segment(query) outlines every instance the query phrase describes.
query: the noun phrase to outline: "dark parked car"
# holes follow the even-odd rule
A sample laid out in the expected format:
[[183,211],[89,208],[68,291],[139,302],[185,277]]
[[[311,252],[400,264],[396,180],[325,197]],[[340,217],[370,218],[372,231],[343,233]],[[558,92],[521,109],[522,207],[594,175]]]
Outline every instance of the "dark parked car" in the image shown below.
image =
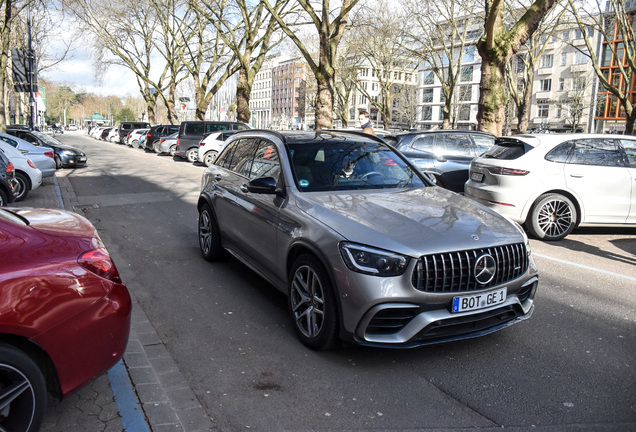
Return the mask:
[[30,143],[40,146],[53,148],[54,154],[54,158],[57,168],[83,166],[87,164],[87,157],[84,151],[78,148],[64,144],[55,138],[38,132],[21,129],[12,129],[7,129],[7,133]]
[[200,141],[203,140],[205,135],[213,132],[235,130],[237,131],[250,129],[250,126],[244,123],[234,122],[197,121],[185,121],[180,124],[179,133],[177,143],[176,155],[187,160],[192,163],[198,160],[198,150]]
[[15,179],[15,168],[6,155],[2,152],[0,152],[0,206],[5,206],[15,201],[18,194],[18,185]]
[[440,131],[413,132],[401,133],[384,137],[385,141],[392,145],[410,159],[420,170],[435,180],[436,184],[440,186],[458,193],[463,193],[465,183],[468,179],[468,173],[470,162],[494,145],[495,135],[483,132],[455,130],[438,130]]
[[12,258],[0,260],[0,396],[3,405],[0,415],[0,429],[6,431],[37,431],[46,411],[47,393],[58,399],[66,396],[109,369],[122,358],[128,341],[132,303],[127,288],[122,282],[115,266],[92,224],[88,220],[77,214],[60,210],[28,208],[2,208],[0,212],[0,256]]
[[146,122],[121,122],[118,128],[119,140],[117,141],[121,144],[126,144],[126,140],[128,133],[135,129],[150,129],[151,127],[150,123]]
[[199,216],[198,237],[203,258],[210,261],[221,259],[227,250],[287,295],[293,327],[302,342],[312,349],[329,349],[341,339],[368,346],[407,347],[466,339],[491,333],[531,317],[539,277],[524,230],[517,224],[467,198],[433,185],[401,154],[374,135],[323,130],[314,132],[284,132],[254,130],[238,132],[229,138],[214,164],[204,172],[198,206]]
[[154,150],[154,145],[160,138],[168,136],[179,131],[179,125],[158,125],[153,127],[148,131],[147,135],[145,147],[146,150]]

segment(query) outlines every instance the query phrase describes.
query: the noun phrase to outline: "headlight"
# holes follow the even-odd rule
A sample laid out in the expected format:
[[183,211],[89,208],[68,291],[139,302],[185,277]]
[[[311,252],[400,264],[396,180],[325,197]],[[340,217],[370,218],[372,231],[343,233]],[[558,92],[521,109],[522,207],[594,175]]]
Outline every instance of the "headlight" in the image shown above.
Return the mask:
[[398,276],[404,273],[409,262],[410,258],[399,254],[353,243],[343,242],[340,245],[341,254],[345,263],[350,270],[360,273],[378,276]]

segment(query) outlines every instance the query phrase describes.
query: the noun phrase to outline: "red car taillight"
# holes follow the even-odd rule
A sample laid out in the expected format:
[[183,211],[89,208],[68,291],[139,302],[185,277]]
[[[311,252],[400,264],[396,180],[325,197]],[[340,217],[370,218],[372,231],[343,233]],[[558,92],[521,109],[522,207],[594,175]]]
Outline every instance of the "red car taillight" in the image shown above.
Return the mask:
[[54,158],[54,152],[50,151],[52,152],[45,152],[44,155],[48,157]]
[[199,146],[204,146],[205,145],[204,140],[202,140],[199,142]]
[[96,249],[82,253],[77,260],[79,265],[89,271],[101,277],[117,283],[122,283],[119,274],[115,265],[111,259],[107,251],[103,249]]
[[526,170],[511,169],[507,168],[495,167],[487,167],[488,171],[492,174],[503,175],[522,175],[520,176],[526,175],[530,172]]
[[8,164],[6,172],[9,173],[14,172],[15,168],[12,162],[8,162],[10,163]]
[[37,168],[35,164],[29,159],[27,159],[27,162],[30,167],[34,169],[36,169]]

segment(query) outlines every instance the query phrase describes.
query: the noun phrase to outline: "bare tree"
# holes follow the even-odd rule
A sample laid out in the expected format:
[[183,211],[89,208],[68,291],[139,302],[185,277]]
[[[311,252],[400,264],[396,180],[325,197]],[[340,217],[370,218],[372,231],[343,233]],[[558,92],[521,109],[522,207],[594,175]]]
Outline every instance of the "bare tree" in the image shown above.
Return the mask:
[[344,128],[348,128],[349,114],[349,108],[353,91],[356,87],[356,81],[361,57],[355,44],[356,40],[354,38],[355,33],[351,32],[347,32],[343,38],[335,67],[336,73],[334,87],[334,113],[341,122]]
[[440,82],[443,102],[442,111],[443,120],[441,128],[446,129],[451,128],[454,101],[458,99],[455,94],[461,81],[472,80],[472,74],[470,78],[462,76],[462,65],[466,57],[472,57],[475,48],[474,43],[483,33],[483,29],[479,27],[480,18],[476,13],[479,9],[473,0],[452,0],[441,2],[433,0],[402,0],[408,17],[408,40],[409,44],[404,46],[413,54],[421,58],[430,69],[427,73],[432,75],[425,77],[426,82],[432,82],[435,77]]
[[521,17],[508,23],[504,19],[506,7],[506,0],[485,0],[485,29],[484,34],[476,44],[479,53],[481,57],[481,70],[480,93],[477,118],[479,130],[491,132],[496,135],[502,135],[507,99],[505,72],[508,63],[512,57],[536,30],[544,18],[550,11],[557,0],[535,0]]
[[309,0],[297,0],[310,19],[306,22],[295,21],[295,24],[302,24],[314,27],[318,34],[319,43],[318,62],[312,57],[312,53],[309,51],[293,29],[294,26],[285,22],[284,17],[270,5],[268,0],[260,0],[274,17],[285,33],[296,45],[316,78],[317,88],[316,129],[331,128],[333,120],[335,66],[338,58],[337,53],[340,41],[346,29],[349,13],[360,0],[342,0],[338,7],[332,8],[329,0],[323,0],[314,3]]
[[[607,2],[599,0],[584,8],[573,0],[569,0],[569,8],[577,23],[585,41],[584,49],[578,48],[581,54],[589,58],[600,83],[606,91],[606,98],[599,100],[600,117],[604,117],[607,104],[616,111],[616,106],[620,104],[622,113],[626,119],[625,124],[625,134],[635,135],[634,125],[636,121],[636,111],[630,92],[636,79],[636,39],[633,24],[633,14],[627,12],[624,0],[608,0]],[[600,33],[605,42],[599,53],[593,45],[592,32],[588,33],[588,29]],[[610,66],[607,70],[601,68]],[[605,4],[606,10],[602,10]]]
[[[559,13],[546,17],[537,29],[507,65],[506,76],[509,95],[516,108],[517,126],[519,133],[526,133],[528,128],[533,83],[535,70],[539,63],[547,47],[551,42],[557,28],[561,22],[565,9],[561,9]],[[517,19],[526,10],[520,6],[509,11],[509,15]]]
[[594,73],[588,72],[582,72],[574,75],[571,80],[569,90],[562,95],[556,102],[556,106],[561,112],[560,119],[570,126],[572,133],[577,132],[584,118],[589,115],[589,111],[593,106],[595,102],[591,99],[590,94],[595,86],[595,77]]
[[[73,11],[73,15],[86,31],[94,36],[93,53],[95,61],[97,77],[101,76],[107,68],[114,65],[127,68],[135,74],[139,89],[146,102],[146,109],[151,122],[155,122],[155,105],[160,93],[165,90],[165,82],[170,79],[170,64],[164,64],[158,78],[154,80],[151,77],[151,70],[154,63],[155,35],[160,24],[160,20],[165,18],[163,14],[158,14],[150,3],[138,2],[131,0],[117,0],[113,2],[105,3],[94,0],[66,0],[67,9]],[[131,25],[131,23],[143,23],[143,25]]]
[[409,129],[415,128],[419,110],[418,107],[419,106],[417,98],[418,94],[418,90],[416,85],[406,85],[396,99],[397,116],[393,116],[395,120],[406,124]]
[[[203,14],[214,26],[227,47],[234,53],[239,65],[239,75],[237,87],[237,120],[241,122],[249,122],[251,115],[249,105],[251,91],[254,80],[262,65],[268,52],[281,42],[283,38],[271,39],[278,28],[278,22],[267,12],[262,3],[257,3],[254,7],[245,0],[203,0],[192,3],[196,10]],[[284,18],[285,14],[290,12],[289,4],[291,0],[278,0],[270,7]]]
[[[391,126],[393,109],[397,103],[397,99],[406,88],[415,84],[417,75],[417,60],[403,48],[404,31],[404,17],[399,13],[391,9],[388,0],[382,0],[374,5],[375,13],[363,11],[359,14],[355,26],[358,45],[359,65],[358,73],[352,77],[357,89],[381,114],[385,130],[389,130]],[[371,93],[375,79],[377,81],[379,93],[377,97]],[[369,76],[374,79],[369,80]]]

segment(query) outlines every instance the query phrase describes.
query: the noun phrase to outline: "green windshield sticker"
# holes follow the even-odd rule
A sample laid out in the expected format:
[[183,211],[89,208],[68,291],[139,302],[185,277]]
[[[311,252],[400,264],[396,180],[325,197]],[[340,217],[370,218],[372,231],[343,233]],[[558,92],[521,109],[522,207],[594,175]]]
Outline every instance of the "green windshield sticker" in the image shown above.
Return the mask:
[[299,185],[302,187],[308,187],[310,183],[309,182],[308,180],[302,179],[303,180],[299,180]]

